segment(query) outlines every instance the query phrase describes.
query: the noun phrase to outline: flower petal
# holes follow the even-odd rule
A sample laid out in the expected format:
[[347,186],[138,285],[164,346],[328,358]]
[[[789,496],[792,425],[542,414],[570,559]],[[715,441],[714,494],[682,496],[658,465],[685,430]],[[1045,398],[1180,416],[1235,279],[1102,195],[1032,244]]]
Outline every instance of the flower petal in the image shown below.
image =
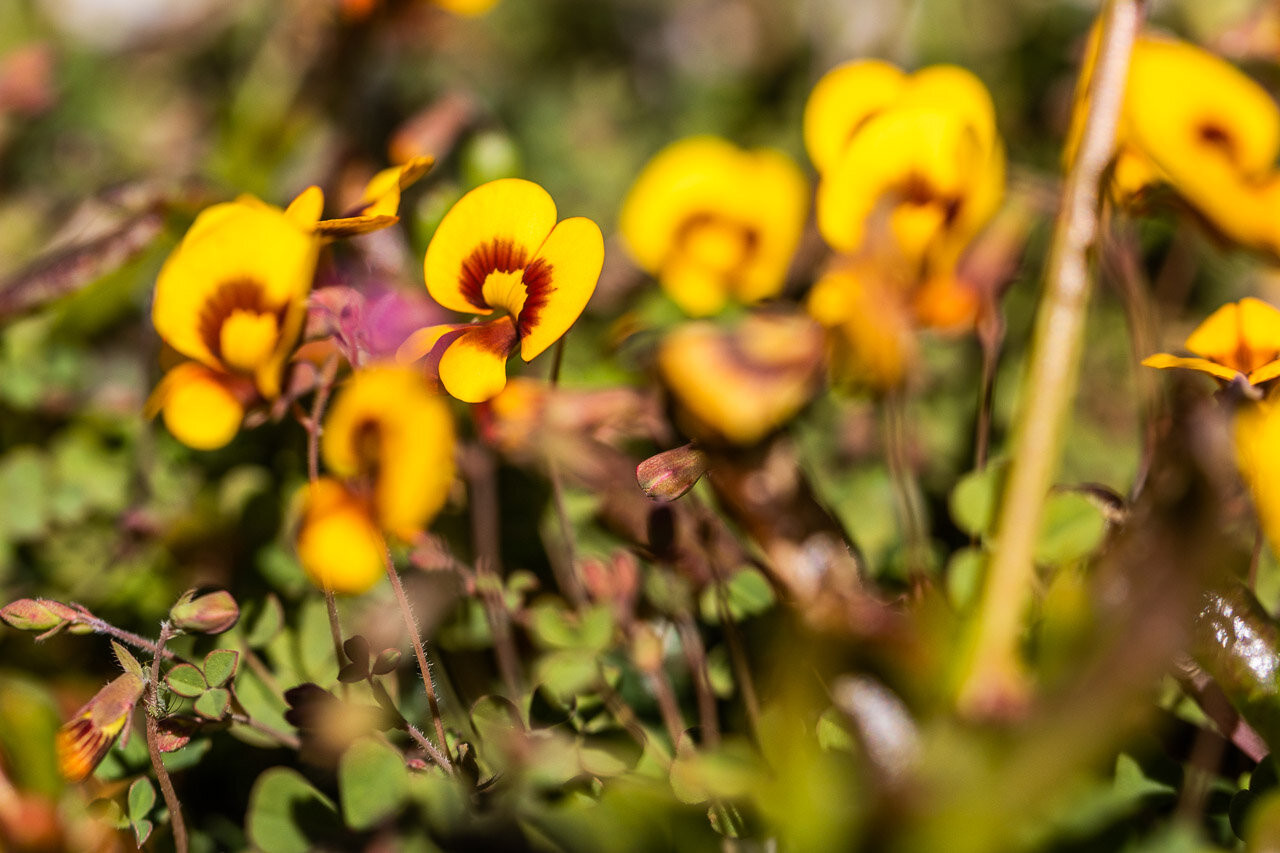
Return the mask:
[[324,199],[322,190],[314,185],[309,187],[292,200],[285,210],[286,215],[292,219],[300,226],[305,228],[314,226],[321,217]]
[[234,438],[243,420],[244,413],[242,381],[194,362],[186,362],[169,371],[157,386],[147,403],[146,412],[150,418],[160,413],[170,433],[185,445],[200,450],[213,450],[224,446]]
[[1141,363],[1145,366],[1161,369],[1174,368],[1183,368],[1206,373],[1215,377],[1229,382],[1234,380],[1240,372],[1204,358],[1175,356],[1171,354],[1159,353],[1145,358]]
[[556,207],[550,195],[539,185],[522,179],[502,179],[482,185],[464,195],[443,218],[428,247],[424,261],[424,273],[428,292],[442,306],[459,312],[489,314],[492,308],[464,291],[464,263],[477,252],[498,242],[509,243],[513,252],[522,254],[526,262],[549,235],[556,223]]
[[[602,269],[604,257],[603,235],[596,223],[583,217],[573,217],[558,223],[538,250],[525,273],[526,296],[518,320],[522,359],[530,361],[562,336],[579,317],[594,291]],[[539,273],[544,264],[550,269]]]
[[1191,351],[1242,373],[1251,373],[1280,356],[1280,310],[1259,299],[1247,297],[1236,303],[1229,303],[1219,308],[1197,327],[1187,339],[1186,346]]
[[376,526],[359,500],[335,480],[323,478],[309,484],[304,495],[302,520],[297,541],[298,560],[316,586],[346,594],[360,594],[371,588],[384,573],[385,544]]
[[517,341],[516,327],[510,317],[502,317],[494,321],[467,327],[458,338],[449,344],[440,360],[439,375],[441,383],[447,392],[461,401],[472,403],[483,402],[497,395],[506,384],[505,364]]
[[858,60],[841,65],[826,73],[815,86],[805,106],[803,120],[803,132],[806,149],[812,162],[820,173],[832,168],[856,131],[873,115],[888,107],[899,97],[906,85],[906,75],[891,64],[877,60]]
[[[283,211],[255,201],[239,201],[213,206],[199,215],[186,237],[165,262],[157,280],[152,310],[153,323],[162,338],[181,353],[212,366],[221,366],[202,325],[202,316],[207,306],[226,286],[246,286],[254,289],[262,308],[276,310],[303,303],[311,286],[320,241]],[[282,335],[282,346],[288,348],[294,341]]]

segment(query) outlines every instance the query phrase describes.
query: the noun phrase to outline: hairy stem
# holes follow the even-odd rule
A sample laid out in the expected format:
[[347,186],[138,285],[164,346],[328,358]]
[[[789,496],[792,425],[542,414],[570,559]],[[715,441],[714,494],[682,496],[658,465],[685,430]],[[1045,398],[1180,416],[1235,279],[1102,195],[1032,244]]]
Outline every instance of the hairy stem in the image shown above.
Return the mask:
[[164,647],[172,635],[172,629],[169,621],[163,621],[159,637],[155,645],[155,653],[152,660],[146,714],[146,731],[149,756],[170,816],[170,821],[176,853],[187,853],[188,847],[187,833],[180,803],[168,772],[164,765],[158,743],[159,729],[159,719],[161,712],[159,693],[160,673],[160,662],[164,655]]
[[387,574],[395,595],[399,609],[416,656],[428,701],[431,718],[440,744],[439,755],[432,755],[446,770],[452,771],[452,763],[449,757],[447,741],[429,663],[420,631],[389,550],[384,550],[384,561]]
[[1048,260],[1045,290],[1038,310],[1035,332],[1013,437],[1011,466],[998,518],[995,552],[963,650],[957,702],[967,712],[979,715],[1002,714],[1022,708],[1027,697],[1026,678],[1019,650],[1024,617],[1034,583],[1033,553],[1048,491],[1060,460],[1062,437],[1076,386],[1090,284],[1089,254],[1097,238],[1101,180],[1111,159],[1132,48],[1142,18],[1143,0],[1108,0],[1101,14],[1101,34],[1079,145],[1068,170]]

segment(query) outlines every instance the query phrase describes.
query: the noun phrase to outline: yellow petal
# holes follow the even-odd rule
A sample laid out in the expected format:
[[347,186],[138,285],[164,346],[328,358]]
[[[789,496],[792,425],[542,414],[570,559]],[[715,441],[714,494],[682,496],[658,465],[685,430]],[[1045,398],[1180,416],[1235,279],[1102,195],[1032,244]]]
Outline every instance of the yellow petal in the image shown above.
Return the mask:
[[[159,335],[177,351],[216,368],[222,366],[217,350],[221,343],[220,323],[233,307],[251,307],[260,312],[305,312],[305,298],[311,286],[320,240],[280,210],[255,201],[239,201],[211,207],[199,216],[186,237],[165,262],[158,277],[152,309],[153,322]],[[273,358],[279,361],[294,342],[301,325],[285,321]]]
[[436,5],[454,14],[469,17],[479,16],[485,14],[496,4],[497,0],[435,0]]
[[[853,253],[861,247],[872,216],[882,204],[916,213],[894,224],[897,236],[913,245],[900,247],[914,255],[940,235],[945,217],[939,217],[951,204],[963,204],[984,164],[977,141],[960,118],[941,112],[911,110],[886,112],[871,120],[853,139],[836,165],[820,182],[817,198],[817,220],[820,233],[835,250]],[[932,227],[927,227],[920,217],[931,216]]]
[[488,272],[523,268],[556,225],[556,207],[549,194],[537,184],[519,179],[504,179],[485,184],[464,195],[443,218],[428,247],[424,262],[424,273],[429,294],[442,306],[459,312],[489,314],[492,307],[484,303],[481,293]]
[[858,60],[839,66],[826,73],[815,86],[806,103],[803,119],[803,132],[806,149],[812,162],[820,173],[831,168],[856,131],[873,115],[890,106],[900,95],[905,86],[906,75],[896,67],[878,60]]
[[806,306],[810,315],[828,328],[828,362],[833,381],[882,392],[901,386],[916,362],[918,346],[910,313],[897,289],[882,282],[874,269],[858,266],[838,268],[822,276],[811,291]]
[[312,185],[297,196],[285,209],[285,213],[299,225],[304,228],[314,226],[321,217],[324,199],[322,190],[317,186]]
[[317,586],[346,594],[360,594],[372,587],[385,571],[385,544],[377,528],[360,502],[335,480],[324,478],[309,484],[304,495],[303,514],[297,541],[298,558],[309,577]]
[[403,164],[385,169],[376,174],[367,184],[359,204],[361,214],[366,216],[397,215],[401,191],[414,183],[427,173],[434,166],[435,158],[428,155],[412,157]]
[[1238,371],[1209,360],[1201,358],[1178,357],[1170,354],[1161,353],[1146,357],[1141,365],[1160,369],[1177,368],[1188,369],[1206,373],[1220,379],[1231,381],[1240,375]]
[[163,378],[148,402],[148,415],[162,414],[167,429],[183,444],[198,450],[213,450],[224,446],[234,438],[243,420],[244,408],[233,378],[193,362],[187,362],[173,369]]
[[600,228],[592,221],[582,217],[575,217],[558,222],[523,273],[524,296],[517,317],[517,328],[520,339],[521,356],[526,362],[534,358],[562,336],[578,318],[594,292],[604,262],[604,244]]
[[1233,426],[1233,434],[1237,464],[1250,493],[1263,531],[1273,550],[1280,552],[1280,455],[1274,451],[1280,444],[1280,408],[1274,401],[1265,400],[1257,403],[1241,405],[1237,410]]
[[[319,221],[316,225],[316,233],[328,239],[338,239],[361,235],[382,229],[394,224],[399,221],[399,217],[394,215],[360,215]],[[398,205],[398,194],[396,200]]]
[[474,403],[486,401],[501,392],[506,382],[505,367],[507,359],[517,343],[516,328],[510,317],[502,317],[494,321],[467,327],[459,337],[449,344],[440,360],[439,371],[440,382],[448,393],[463,402]]
[[813,395],[821,361],[821,331],[805,317],[788,315],[749,315],[737,328],[728,333],[705,321],[683,324],[664,339],[659,350],[658,363],[662,378],[689,419],[683,424],[694,437],[748,445],[756,443],[790,419]]
[[269,358],[278,341],[279,331],[276,315],[269,313],[258,313],[238,309],[231,312],[222,324],[220,332],[220,353],[223,363],[232,370],[250,372]]
[[1280,310],[1256,298],[1244,298],[1240,302],[1225,304],[1208,317],[1187,339],[1186,346],[1191,351],[1242,373],[1249,373],[1276,359],[1280,354]]
[[990,150],[996,142],[995,108],[988,90],[978,77],[971,72],[958,66],[942,64],[924,68],[908,76],[900,97],[893,105],[893,109],[918,109],[941,110],[958,117],[978,135],[980,148]]
[[462,324],[440,324],[417,330],[409,335],[396,351],[396,362],[403,365],[410,364],[428,355],[435,347],[442,337],[450,332],[465,328]]
[[421,374],[409,368],[387,366],[358,370],[336,399],[325,423],[321,449],[328,469],[346,478],[372,485],[376,522],[384,529],[406,540],[424,527],[443,507],[453,475],[454,430],[448,408],[439,396],[431,392]]
[[658,277],[664,289],[678,305],[696,316],[718,311],[727,292],[748,303],[780,292],[788,265],[800,238],[808,210],[809,186],[798,166],[785,154],[767,149],[745,151],[717,137],[701,136],[681,140],[660,151],[643,169],[624,200],[618,223],[623,245],[641,267]]

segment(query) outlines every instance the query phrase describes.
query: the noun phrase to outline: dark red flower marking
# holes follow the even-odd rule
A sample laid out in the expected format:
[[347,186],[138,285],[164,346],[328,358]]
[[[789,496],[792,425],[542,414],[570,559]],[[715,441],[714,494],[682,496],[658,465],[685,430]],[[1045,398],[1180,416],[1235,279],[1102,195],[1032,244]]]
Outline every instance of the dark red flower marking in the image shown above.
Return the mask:
[[283,310],[273,310],[265,301],[265,289],[261,283],[249,278],[242,278],[223,283],[201,308],[198,318],[198,328],[201,339],[215,357],[221,360],[221,327],[235,310],[243,310],[258,314],[274,314],[278,323],[282,322]]
[[528,262],[526,250],[508,239],[499,238],[480,245],[463,261],[460,273],[460,289],[467,301],[479,310],[489,310],[495,307],[488,304],[483,295],[484,284],[489,275],[495,272],[507,273],[522,270],[521,282],[525,289],[526,297],[522,310],[516,319],[518,335],[523,338],[537,324],[539,315],[553,291],[553,265],[540,257]]

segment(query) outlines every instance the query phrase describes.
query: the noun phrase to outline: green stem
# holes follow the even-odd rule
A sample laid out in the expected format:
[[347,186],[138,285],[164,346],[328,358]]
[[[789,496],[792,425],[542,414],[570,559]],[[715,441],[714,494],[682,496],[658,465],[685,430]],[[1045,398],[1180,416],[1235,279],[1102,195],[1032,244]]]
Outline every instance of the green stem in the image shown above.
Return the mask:
[[188,847],[187,833],[180,803],[170,777],[164,765],[158,743],[159,729],[158,723],[161,712],[159,696],[160,662],[164,656],[164,648],[171,635],[172,628],[168,621],[161,622],[161,632],[155,646],[156,652],[152,659],[148,697],[148,707],[145,714],[147,742],[150,760],[169,812],[176,853],[187,853]]
[[1035,333],[1013,438],[1011,466],[999,513],[995,551],[973,622],[963,647],[957,701],[963,710],[978,715],[1004,714],[1022,708],[1029,688],[1019,650],[1024,617],[1034,584],[1034,548],[1047,494],[1060,460],[1063,434],[1076,387],[1090,285],[1089,253],[1097,238],[1101,180],[1112,156],[1132,47],[1142,20],[1143,0],[1108,0],[1101,14],[1101,35],[1079,147],[1068,170],[1048,261],[1045,291],[1038,310]]

